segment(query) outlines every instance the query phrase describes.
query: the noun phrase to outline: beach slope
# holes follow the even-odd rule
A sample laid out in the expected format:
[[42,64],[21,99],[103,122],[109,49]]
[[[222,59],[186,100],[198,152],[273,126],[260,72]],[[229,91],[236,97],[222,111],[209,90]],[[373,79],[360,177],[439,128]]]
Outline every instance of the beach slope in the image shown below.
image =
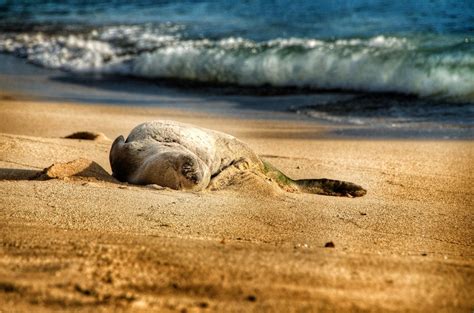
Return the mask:
[[[129,312],[195,312],[272,312],[423,311],[434,312],[471,311],[474,307],[474,204],[473,177],[474,143],[470,141],[331,139],[331,127],[307,123],[241,120],[194,113],[153,108],[127,108],[110,106],[46,103],[9,95],[1,95],[0,107],[0,311],[9,312]],[[248,143],[257,153],[294,179],[323,177],[351,181],[368,189],[367,196],[352,199],[283,192],[259,177],[244,172],[227,187],[217,191],[183,192],[152,186],[135,186],[116,182],[99,168],[109,173],[108,152],[113,139],[120,134],[125,135],[138,123],[155,119],[172,119],[226,132]],[[79,159],[97,163],[80,171],[50,179],[41,171],[49,166]],[[104,135],[95,140],[63,138],[77,131],[99,132]]]

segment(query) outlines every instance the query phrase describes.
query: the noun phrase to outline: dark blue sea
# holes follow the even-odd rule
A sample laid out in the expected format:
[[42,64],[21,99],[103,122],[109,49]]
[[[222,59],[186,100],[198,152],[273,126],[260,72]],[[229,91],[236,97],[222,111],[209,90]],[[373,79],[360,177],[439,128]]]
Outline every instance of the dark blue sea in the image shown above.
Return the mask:
[[[426,123],[434,123],[443,127],[457,127],[473,130],[474,116],[474,1],[438,0],[396,1],[391,0],[235,1],[153,1],[144,0],[80,1],[0,1],[0,52],[18,57],[33,65],[79,76],[83,79],[113,78],[128,81],[145,81],[197,92],[204,90],[208,94],[261,98],[267,109],[271,107],[267,97],[287,97],[284,110],[313,118],[362,125],[379,123],[393,126]],[[275,110],[283,107],[275,101]]]

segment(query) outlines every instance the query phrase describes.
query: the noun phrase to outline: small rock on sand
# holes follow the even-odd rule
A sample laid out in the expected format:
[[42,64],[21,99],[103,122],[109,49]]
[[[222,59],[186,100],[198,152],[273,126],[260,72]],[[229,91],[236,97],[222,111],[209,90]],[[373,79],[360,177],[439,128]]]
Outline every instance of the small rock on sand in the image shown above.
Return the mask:
[[108,172],[95,162],[84,158],[80,158],[66,163],[56,163],[45,169],[43,171],[36,179],[66,179],[70,177],[87,177],[94,178],[98,180],[113,182],[117,182]]
[[255,295],[248,295],[246,298],[246,300],[251,302],[255,302],[257,299]]
[[326,242],[324,246],[326,248],[335,248],[335,244],[331,241],[327,242]]
[[69,139],[73,139],[92,140],[96,141],[101,140],[111,140],[104,134],[100,132],[99,132],[79,131],[66,136],[64,138]]

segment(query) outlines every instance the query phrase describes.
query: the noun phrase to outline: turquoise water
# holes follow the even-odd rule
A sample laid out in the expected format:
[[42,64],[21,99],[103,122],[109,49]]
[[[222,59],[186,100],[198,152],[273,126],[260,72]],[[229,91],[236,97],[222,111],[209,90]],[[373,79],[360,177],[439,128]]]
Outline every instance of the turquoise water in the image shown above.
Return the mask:
[[157,1],[139,0],[135,1],[121,0],[106,1],[50,0],[46,1],[17,0],[13,1],[0,1],[0,23],[4,28],[9,26],[20,27],[29,24],[50,25],[54,24],[75,25],[107,25],[154,24],[171,23],[185,27],[184,34],[194,39],[197,37],[217,39],[236,36],[258,41],[292,37],[326,39],[335,39],[359,37],[370,37],[384,34],[391,35],[432,34],[436,35],[449,34],[471,36],[474,29],[474,5],[472,1],[446,0],[391,1],[385,0],[367,0],[335,1],[331,0],[283,1]]
[[[474,94],[474,1],[361,1],[140,1],[0,1],[0,51],[23,58],[38,66],[84,75],[123,77],[124,79],[143,78],[154,81],[202,83],[208,86],[235,86],[260,92],[259,88],[282,90],[286,93],[342,92],[389,95],[381,98],[366,96],[356,104],[338,101],[304,106],[296,111],[319,116],[333,115],[342,116],[346,107],[378,116],[436,117],[456,118],[464,124],[472,121]],[[374,111],[374,102],[379,103]]]

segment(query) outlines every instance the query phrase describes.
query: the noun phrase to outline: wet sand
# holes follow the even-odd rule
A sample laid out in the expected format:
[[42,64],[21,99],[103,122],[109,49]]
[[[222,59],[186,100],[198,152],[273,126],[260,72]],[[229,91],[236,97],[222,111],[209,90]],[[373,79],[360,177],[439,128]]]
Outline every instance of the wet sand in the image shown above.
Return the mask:
[[[239,119],[186,111],[139,107],[133,108],[44,102],[5,94],[0,97],[0,311],[9,312],[200,312],[275,312],[418,311],[437,312],[468,311],[474,309],[474,226],[473,209],[474,145],[473,141],[336,139],[330,137],[331,127],[301,122]],[[121,134],[126,135],[138,123],[154,119],[172,119],[226,132],[246,142],[264,158],[293,178],[324,177],[352,181],[368,189],[367,196],[352,199],[283,192],[251,173],[242,173],[231,186],[219,191],[185,192],[123,184],[94,175],[45,180],[32,179],[48,166],[81,158],[94,161],[110,173],[108,154],[112,139]],[[106,137],[95,141],[63,138],[77,131],[102,132]],[[335,247],[325,247],[331,241]]]

